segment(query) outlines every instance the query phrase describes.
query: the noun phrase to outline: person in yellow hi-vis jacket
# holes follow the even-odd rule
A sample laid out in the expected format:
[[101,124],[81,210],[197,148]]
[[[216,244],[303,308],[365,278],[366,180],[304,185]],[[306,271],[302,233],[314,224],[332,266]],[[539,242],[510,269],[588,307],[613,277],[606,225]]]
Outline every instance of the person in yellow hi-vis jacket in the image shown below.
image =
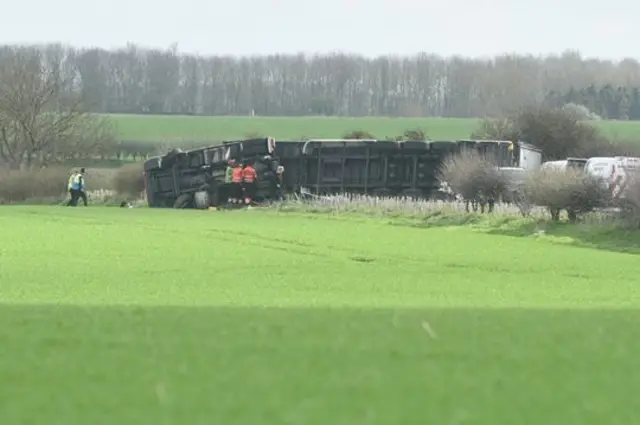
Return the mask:
[[71,198],[67,203],[66,206],[77,206],[78,199],[82,199],[85,207],[87,206],[87,199],[85,191],[84,176],[85,169],[81,168],[80,172],[74,171],[71,175],[68,181],[68,190],[70,194]]
[[227,165],[225,172],[225,185],[224,185],[226,197],[229,202],[233,202],[234,193],[233,178],[233,172],[235,165],[235,159],[229,159]]
[[72,204],[77,203],[77,198],[76,193],[74,189],[74,185],[76,184],[77,174],[79,173],[75,170],[72,170],[68,180],[67,189],[70,196],[69,200],[66,204],[66,206],[72,206]]
[[[514,152],[514,142],[510,142],[507,148],[508,152],[513,154]],[[517,161],[515,157],[515,155],[512,159],[512,163],[515,167],[516,166],[518,162]]]

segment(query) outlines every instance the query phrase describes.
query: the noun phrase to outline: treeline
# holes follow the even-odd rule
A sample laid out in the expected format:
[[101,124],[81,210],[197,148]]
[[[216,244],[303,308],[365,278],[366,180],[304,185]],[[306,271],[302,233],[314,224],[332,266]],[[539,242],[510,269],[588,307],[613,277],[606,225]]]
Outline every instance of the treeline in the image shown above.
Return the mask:
[[583,105],[596,114],[609,119],[640,119],[640,63],[631,59],[615,62],[583,58],[575,52],[545,57],[505,55],[491,59],[447,58],[426,54],[409,57],[381,57],[370,59],[358,56],[337,54],[312,56],[296,55],[275,55],[256,57],[199,56],[180,53],[174,48],[159,50],[143,49],[133,45],[117,50],[83,49],[55,44],[39,46],[0,46],[0,63],[17,54],[30,56],[48,69],[72,81],[68,88],[82,94],[94,112],[164,114],[293,116],[297,115],[482,117],[504,115],[526,104],[558,106],[571,102]]
[[588,109],[592,114],[591,119],[640,120],[640,89],[636,87],[618,86],[616,87],[611,84],[607,84],[601,87],[597,87],[593,85],[579,89],[572,87],[565,93],[551,92],[546,96],[545,103],[551,106],[560,106],[568,104],[574,104],[581,105]]

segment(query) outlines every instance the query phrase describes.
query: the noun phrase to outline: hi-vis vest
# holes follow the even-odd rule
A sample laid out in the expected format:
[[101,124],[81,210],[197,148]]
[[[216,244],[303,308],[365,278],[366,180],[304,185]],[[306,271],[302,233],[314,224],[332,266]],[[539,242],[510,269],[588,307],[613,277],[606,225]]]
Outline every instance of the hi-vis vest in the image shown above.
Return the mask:
[[248,166],[244,168],[243,172],[244,182],[249,183],[254,183],[257,177],[257,174],[254,168],[250,166]]
[[225,183],[231,183],[233,180],[233,172],[234,168],[232,166],[228,166],[225,173]]
[[72,189],[76,190],[80,189],[80,180],[81,176],[80,173],[73,173],[70,177],[68,183],[68,190]]
[[242,167],[238,167],[240,166],[237,167],[233,169],[232,178],[232,182],[235,183],[241,183],[243,180],[243,171]]

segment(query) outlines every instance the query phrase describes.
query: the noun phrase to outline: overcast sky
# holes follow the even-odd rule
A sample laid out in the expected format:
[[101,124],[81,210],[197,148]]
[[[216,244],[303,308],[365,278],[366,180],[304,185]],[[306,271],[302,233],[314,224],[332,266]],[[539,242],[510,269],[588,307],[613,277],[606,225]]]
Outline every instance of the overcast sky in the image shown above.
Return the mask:
[[165,48],[176,42],[180,51],[207,54],[252,54],[342,51],[372,56],[382,54],[412,54],[421,51],[446,55],[485,56],[508,52],[542,54],[570,49],[578,50],[585,56],[619,59],[625,57],[640,58],[639,32],[633,25],[640,15],[640,0],[613,0],[603,3],[586,0],[354,0],[179,0],[109,0],[102,2],[87,0],[20,0],[3,2],[0,43],[41,42],[61,42],[79,46],[120,47],[130,42],[146,46]]

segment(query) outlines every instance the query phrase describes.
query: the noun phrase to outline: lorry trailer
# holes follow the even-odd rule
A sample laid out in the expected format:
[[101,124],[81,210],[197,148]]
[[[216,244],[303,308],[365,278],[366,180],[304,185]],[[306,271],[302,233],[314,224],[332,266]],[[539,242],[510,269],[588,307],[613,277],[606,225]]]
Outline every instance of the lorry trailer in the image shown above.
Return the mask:
[[[419,141],[389,141],[333,139],[314,139],[299,141],[277,141],[272,137],[252,139],[224,142],[218,145],[184,151],[174,150],[163,156],[149,159],[144,163],[144,177],[147,200],[149,207],[205,208],[227,204],[229,189],[224,180],[226,167],[231,159],[244,164],[253,163],[258,175],[256,201],[270,201],[279,198],[282,194],[303,193],[326,195],[341,193],[366,194],[377,196],[400,196],[424,199],[437,197],[440,186],[438,172],[443,160],[448,156],[469,148],[491,158],[499,168],[529,170],[539,168],[541,161],[541,151],[529,143],[494,140]],[[285,167],[283,174],[277,172],[279,166]]]

